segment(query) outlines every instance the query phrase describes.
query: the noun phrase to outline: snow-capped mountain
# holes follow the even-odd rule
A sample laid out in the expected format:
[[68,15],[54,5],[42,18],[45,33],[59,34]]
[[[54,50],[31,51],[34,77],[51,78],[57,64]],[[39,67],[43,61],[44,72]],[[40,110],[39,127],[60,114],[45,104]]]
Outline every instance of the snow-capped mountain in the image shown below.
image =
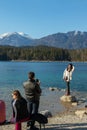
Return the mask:
[[13,33],[5,33],[0,35],[0,45],[5,45],[18,46],[28,46],[31,42],[31,45],[33,40],[29,35],[22,33],[24,32],[15,32]]
[[15,32],[11,33],[7,32],[9,33],[0,34],[0,39],[3,39],[4,37],[8,37],[12,35],[17,35],[22,36],[27,38],[32,39],[29,35],[22,32]]
[[22,32],[6,33],[0,35],[0,45],[4,45],[17,46],[17,47],[20,46],[33,46],[42,45],[55,47],[59,48],[74,49],[78,49],[87,48],[87,32],[73,31],[65,33],[58,33],[46,36],[47,37],[43,37],[39,39],[32,39],[29,35],[25,34]]

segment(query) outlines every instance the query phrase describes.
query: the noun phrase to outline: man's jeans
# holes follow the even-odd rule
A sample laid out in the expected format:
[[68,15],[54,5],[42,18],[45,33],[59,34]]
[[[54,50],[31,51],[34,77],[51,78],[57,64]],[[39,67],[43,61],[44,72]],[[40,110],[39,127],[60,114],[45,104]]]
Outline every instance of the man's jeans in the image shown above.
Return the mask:
[[[26,101],[29,103],[27,103],[29,115],[32,116],[30,115],[38,113],[39,103],[39,101],[32,102],[30,101]],[[31,126],[31,128],[33,128],[35,123],[35,121],[31,121],[33,122],[27,122],[27,126]]]
[[28,111],[30,115],[33,114],[34,114],[38,113],[39,103],[39,101],[31,102],[33,101],[28,101],[27,106],[28,104]]

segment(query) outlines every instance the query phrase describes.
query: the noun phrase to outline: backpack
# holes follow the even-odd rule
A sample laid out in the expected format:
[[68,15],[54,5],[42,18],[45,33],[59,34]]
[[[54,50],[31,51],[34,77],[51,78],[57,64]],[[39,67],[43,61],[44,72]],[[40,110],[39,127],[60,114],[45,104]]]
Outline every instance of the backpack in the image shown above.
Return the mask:
[[32,114],[30,118],[32,120],[34,120],[41,124],[45,124],[49,122],[48,121],[47,117],[39,113],[35,114]]

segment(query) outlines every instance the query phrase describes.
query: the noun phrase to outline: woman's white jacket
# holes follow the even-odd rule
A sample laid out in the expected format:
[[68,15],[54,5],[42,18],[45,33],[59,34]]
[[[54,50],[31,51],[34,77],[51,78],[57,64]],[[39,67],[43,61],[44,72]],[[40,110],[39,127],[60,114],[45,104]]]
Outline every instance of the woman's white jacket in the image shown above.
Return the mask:
[[74,66],[73,65],[73,69],[69,72],[66,67],[65,71],[64,69],[63,75],[63,79],[67,81],[68,83],[71,79],[72,81],[72,74],[74,70]]

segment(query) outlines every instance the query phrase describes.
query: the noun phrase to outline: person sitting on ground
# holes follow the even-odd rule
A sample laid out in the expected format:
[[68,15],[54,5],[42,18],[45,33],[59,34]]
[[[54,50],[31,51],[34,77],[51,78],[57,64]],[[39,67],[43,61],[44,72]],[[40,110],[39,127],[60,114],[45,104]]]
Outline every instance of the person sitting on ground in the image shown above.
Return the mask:
[[13,115],[13,119],[12,117],[11,122],[16,123],[15,126],[15,130],[21,130],[21,122],[25,121],[24,120],[29,118],[29,115],[27,107],[27,101],[22,97],[20,92],[18,90],[14,90],[12,94],[12,97],[13,99],[11,103],[12,105]]

